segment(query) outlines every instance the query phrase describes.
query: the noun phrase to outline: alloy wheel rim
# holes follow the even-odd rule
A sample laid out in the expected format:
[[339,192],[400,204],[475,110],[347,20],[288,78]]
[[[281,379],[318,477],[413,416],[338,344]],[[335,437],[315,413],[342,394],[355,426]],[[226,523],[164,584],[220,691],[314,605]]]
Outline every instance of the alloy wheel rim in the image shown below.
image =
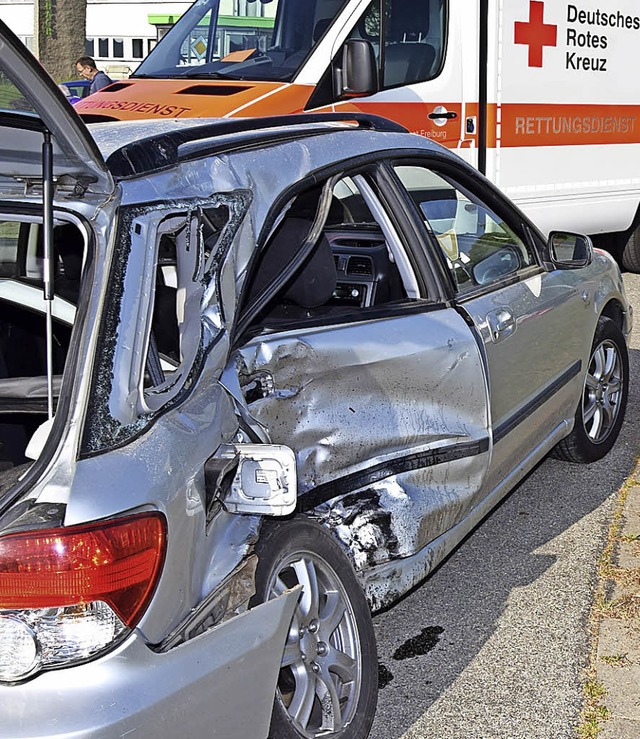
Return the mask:
[[336,734],[349,724],[355,713],[361,686],[361,655],[355,614],[340,580],[330,565],[316,554],[308,552],[298,552],[281,563],[269,589],[271,598],[298,584],[304,587],[294,614],[283,656],[278,683],[277,695],[298,732],[309,739]]
[[605,340],[596,347],[591,357],[585,381],[583,396],[583,423],[585,431],[590,440],[595,443],[601,443],[608,437],[618,418],[623,387],[623,372],[621,356],[616,345],[611,340]]

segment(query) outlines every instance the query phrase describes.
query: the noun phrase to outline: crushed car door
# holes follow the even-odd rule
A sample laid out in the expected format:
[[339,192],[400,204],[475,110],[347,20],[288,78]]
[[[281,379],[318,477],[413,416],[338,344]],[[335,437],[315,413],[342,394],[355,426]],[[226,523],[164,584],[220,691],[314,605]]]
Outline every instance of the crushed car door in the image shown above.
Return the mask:
[[[354,558],[360,567],[415,553],[459,521],[473,506],[482,487],[489,457],[487,391],[481,354],[469,326],[457,312],[424,294],[423,282],[392,220],[376,195],[372,179],[361,175],[333,178],[324,215],[315,211],[322,198],[318,190],[300,194],[293,202],[255,262],[245,293],[245,306],[255,304],[254,295],[265,294],[286,275],[293,275],[264,302],[250,329],[254,336],[240,344],[223,378],[253,419],[263,430],[265,439],[292,447],[296,455],[301,509],[350,510]],[[362,512],[359,534],[352,522]]]

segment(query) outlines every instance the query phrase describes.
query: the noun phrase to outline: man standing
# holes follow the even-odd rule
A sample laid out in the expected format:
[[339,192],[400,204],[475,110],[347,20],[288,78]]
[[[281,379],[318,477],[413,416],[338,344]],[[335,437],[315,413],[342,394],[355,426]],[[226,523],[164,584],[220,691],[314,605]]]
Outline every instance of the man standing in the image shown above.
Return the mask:
[[75,63],[77,73],[85,79],[91,80],[89,94],[92,94],[112,83],[112,80],[103,72],[98,70],[94,59],[88,56],[82,56]]

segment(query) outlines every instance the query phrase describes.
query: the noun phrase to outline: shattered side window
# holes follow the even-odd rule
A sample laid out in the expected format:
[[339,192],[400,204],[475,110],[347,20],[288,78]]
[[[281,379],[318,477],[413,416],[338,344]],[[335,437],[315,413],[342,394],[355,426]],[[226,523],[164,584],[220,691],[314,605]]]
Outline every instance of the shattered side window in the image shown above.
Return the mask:
[[122,208],[121,217],[120,262],[116,256],[108,299],[113,305],[101,330],[106,356],[94,380],[96,389],[83,444],[83,452],[95,452],[122,443],[145,428],[156,414],[173,406],[197,381],[208,352],[224,333],[228,323],[221,287],[222,268],[251,200],[247,190],[214,195],[205,202],[156,204],[150,208]]
[[248,315],[252,315],[252,331],[279,330],[302,321],[327,323],[345,318],[368,320],[368,310],[419,298],[420,294],[416,276],[399,231],[378,193],[371,173],[346,173],[298,194],[276,218],[276,226],[261,252],[256,255],[245,297]]
[[[156,238],[158,251],[155,272],[154,298],[144,378],[143,404],[146,408],[156,406],[158,401],[162,402],[181,375],[181,366],[192,361],[202,344],[208,343],[223,326],[215,275],[211,270],[213,256],[229,222],[230,210],[228,204],[220,203],[210,208],[199,208],[182,216],[170,216],[159,224]],[[196,277],[201,271],[205,273],[199,281]],[[203,329],[208,329],[207,336],[203,336]]]

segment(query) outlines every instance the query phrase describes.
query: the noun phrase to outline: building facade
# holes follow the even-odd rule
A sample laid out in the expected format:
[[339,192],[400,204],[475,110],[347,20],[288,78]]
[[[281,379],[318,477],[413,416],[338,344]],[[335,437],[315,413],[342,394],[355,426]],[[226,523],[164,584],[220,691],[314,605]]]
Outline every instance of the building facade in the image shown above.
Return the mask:
[[[87,0],[87,23],[85,49],[86,54],[94,58],[99,68],[106,72],[114,79],[127,77],[189,6],[191,2],[167,1],[142,2],[138,0]],[[34,52],[34,0],[0,0],[0,17],[29,48]],[[230,26],[227,33],[241,32],[240,28],[234,29],[231,20],[238,21],[238,16],[249,18],[264,14],[264,3],[244,0],[221,0],[221,12],[229,14]]]

